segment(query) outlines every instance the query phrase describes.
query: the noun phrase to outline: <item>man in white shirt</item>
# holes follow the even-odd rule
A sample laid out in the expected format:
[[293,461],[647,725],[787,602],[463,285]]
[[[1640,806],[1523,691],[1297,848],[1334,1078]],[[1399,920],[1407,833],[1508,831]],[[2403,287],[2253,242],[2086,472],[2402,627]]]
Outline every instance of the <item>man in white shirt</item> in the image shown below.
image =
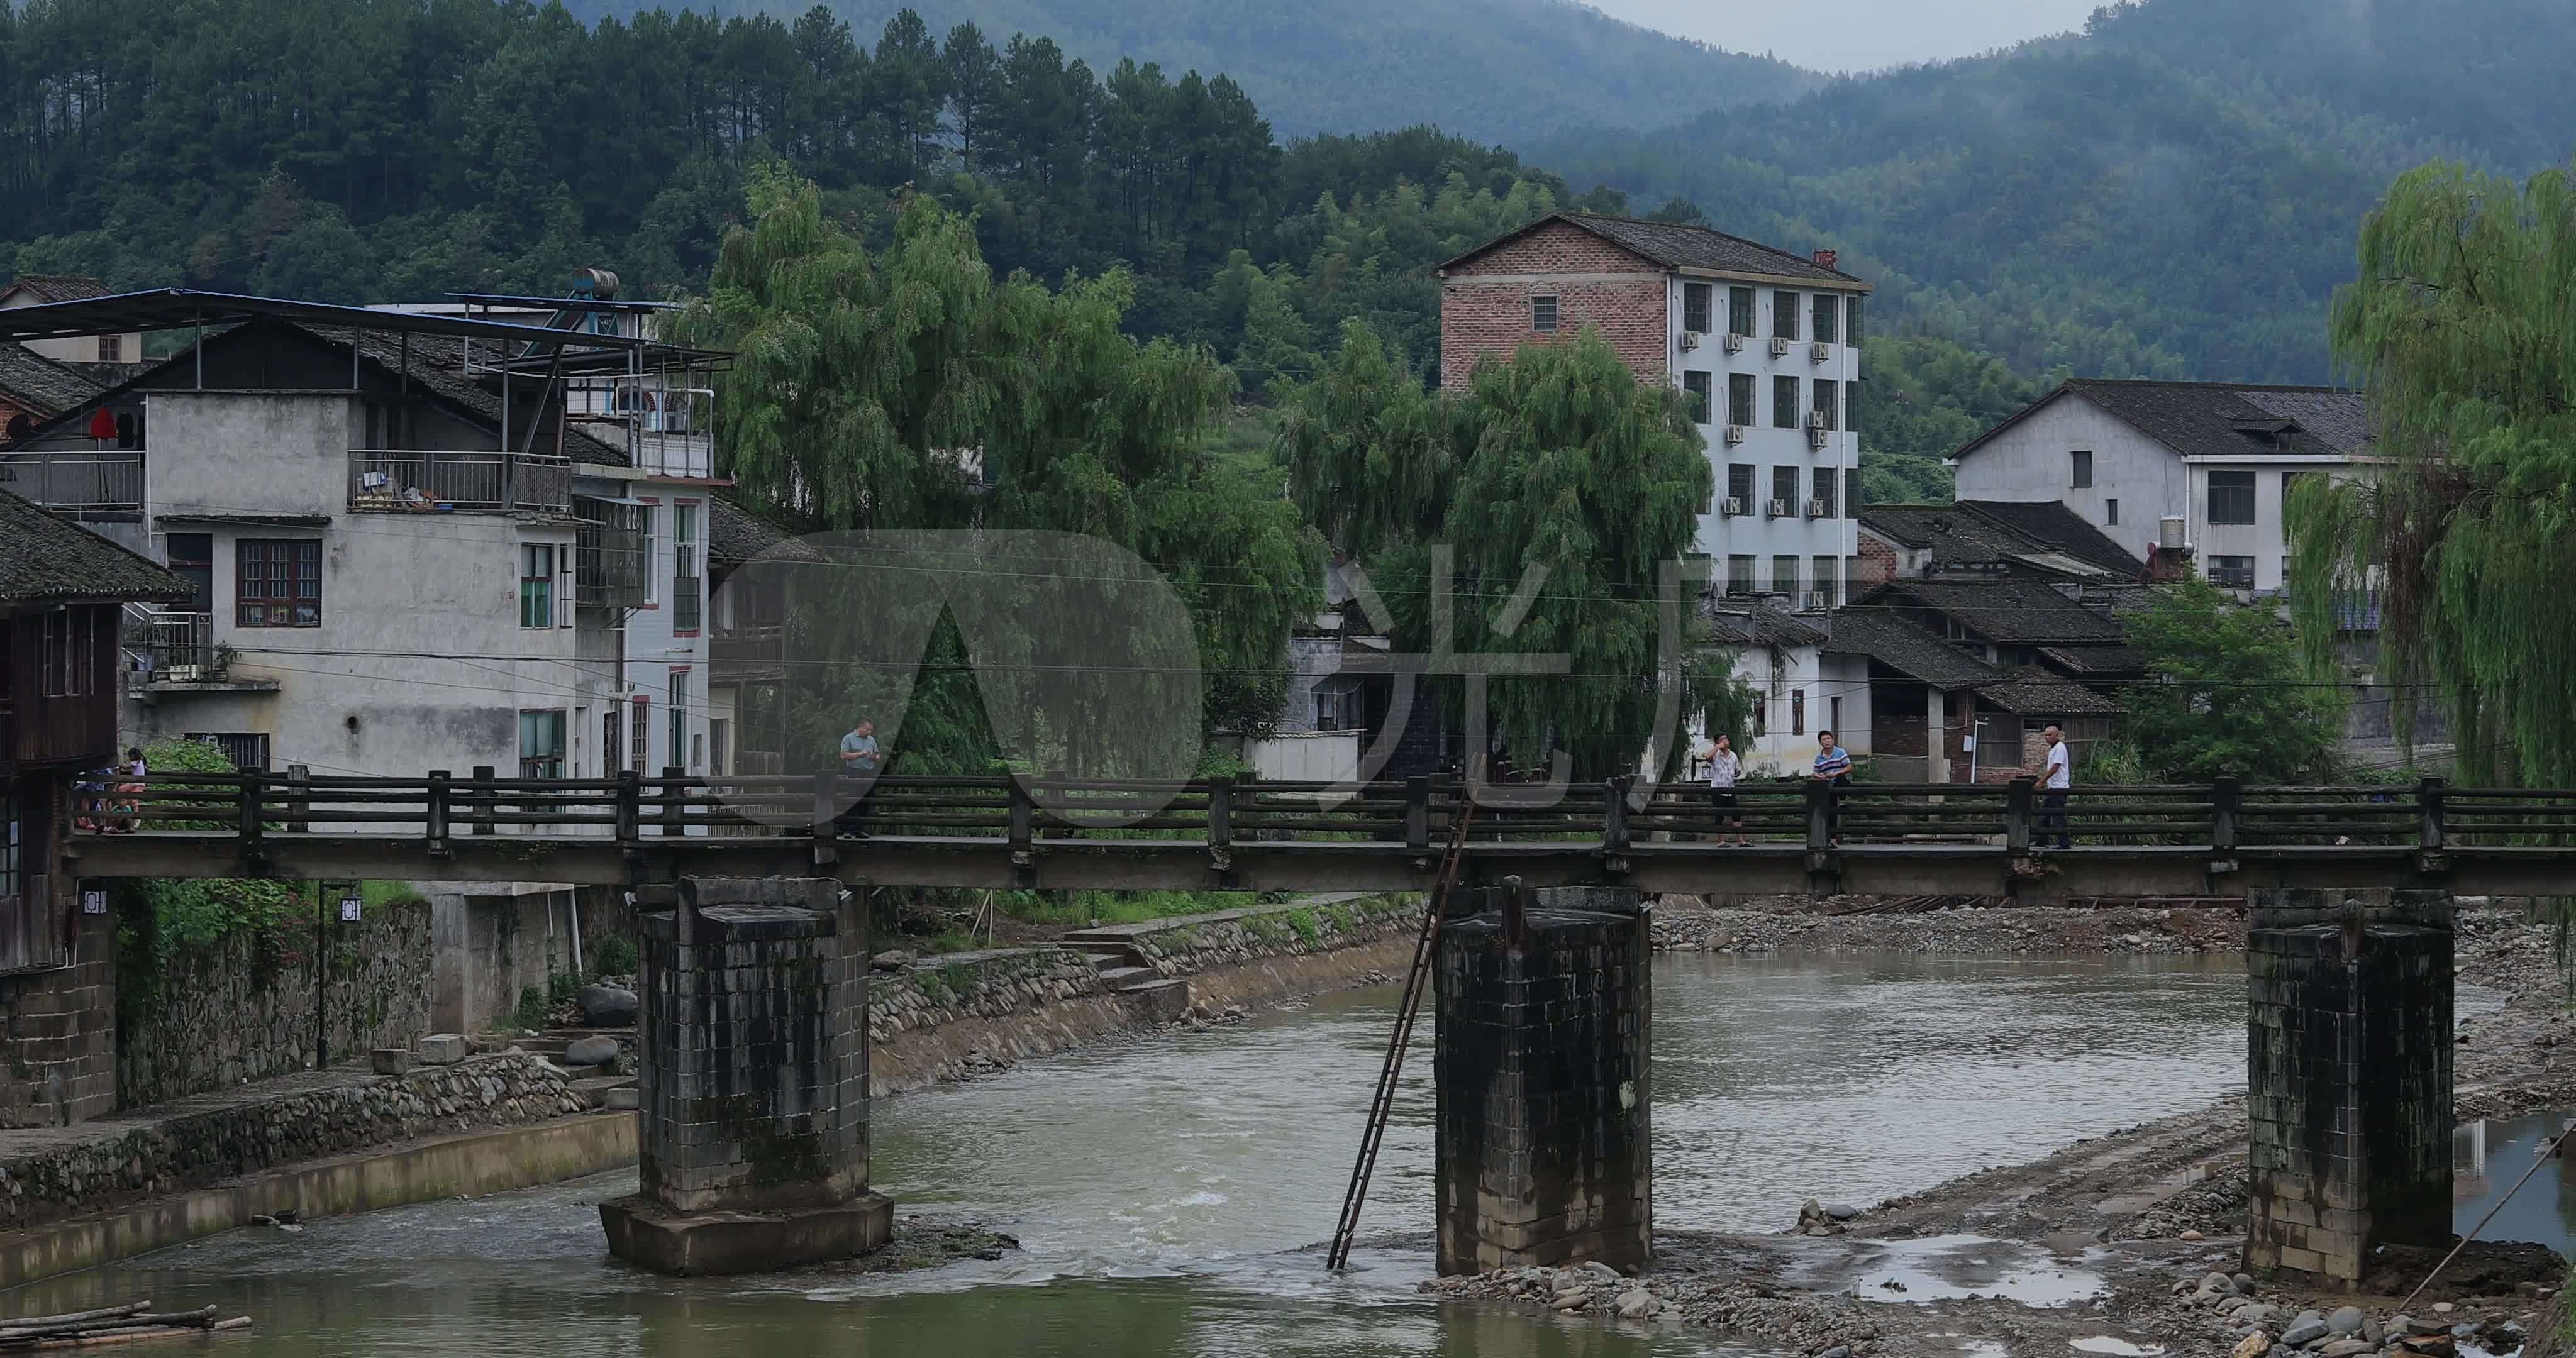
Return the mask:
[[2047,748],[2043,779],[2042,812],[2039,823],[2039,837],[2045,839],[2053,826],[2058,849],[2071,848],[2066,808],[2071,781],[2069,749],[2058,726],[2050,725],[2042,732]]

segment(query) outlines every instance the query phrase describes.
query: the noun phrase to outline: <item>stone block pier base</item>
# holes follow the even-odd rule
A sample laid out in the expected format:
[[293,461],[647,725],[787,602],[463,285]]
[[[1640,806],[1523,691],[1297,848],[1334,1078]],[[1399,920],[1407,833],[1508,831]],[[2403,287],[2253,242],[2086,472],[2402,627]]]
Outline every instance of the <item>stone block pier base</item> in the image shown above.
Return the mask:
[[831,879],[691,879],[643,893],[639,1094],[641,1192],[599,1208],[612,1255],[638,1266],[666,1274],[733,1274],[778,1270],[861,1253],[885,1244],[891,1229],[891,1203],[868,1189],[867,952],[864,916]]
[[1650,1259],[1651,1186],[1649,1069],[1650,941],[1642,909],[1622,911],[1563,907],[1515,884],[1479,893],[1480,912],[1445,923],[1436,962],[1437,1012],[1436,1218],[1438,1270],[1446,1276],[1516,1266],[1597,1262],[1628,1271]]
[[2439,891],[2381,890],[2253,892],[2247,946],[2249,985],[2249,1219],[2244,1263],[2249,1271],[2350,1285],[2379,1243],[2444,1246],[2452,1239],[2452,1130],[2453,937],[2450,900]]

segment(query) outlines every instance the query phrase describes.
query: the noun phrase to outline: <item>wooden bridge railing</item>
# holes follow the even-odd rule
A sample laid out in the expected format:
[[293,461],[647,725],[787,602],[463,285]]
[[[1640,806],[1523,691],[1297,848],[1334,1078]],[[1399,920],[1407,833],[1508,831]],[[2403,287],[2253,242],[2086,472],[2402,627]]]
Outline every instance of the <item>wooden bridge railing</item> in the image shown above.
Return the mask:
[[[589,779],[502,778],[489,767],[405,779],[257,773],[151,774],[136,790],[112,789],[95,811],[107,827],[199,832],[254,841],[272,835],[361,833],[442,843],[463,836],[528,835],[644,840],[697,835],[962,838],[1028,847],[1072,840],[1198,841],[1217,849],[1250,842],[1355,842],[1428,851],[1466,804],[1467,788],[1455,778],[1416,778],[1359,785],[1233,780],[1166,781],[987,776],[890,775],[864,780],[835,773],[698,778],[677,770]],[[2003,784],[1858,784],[1834,790],[1804,779],[1740,784],[1724,806],[1701,784],[1642,787],[1629,778],[1560,790],[1504,784],[1477,797],[1476,842],[1591,844],[1611,853],[1649,844],[1745,837],[1767,844],[1954,843],[2049,849],[2060,832],[2046,793],[2026,778]],[[2063,831],[2078,846],[2203,846],[2222,854],[2239,848],[2356,845],[2418,848],[2576,844],[2576,789],[2454,789],[2435,778],[2412,786],[2087,785],[2068,793]]]

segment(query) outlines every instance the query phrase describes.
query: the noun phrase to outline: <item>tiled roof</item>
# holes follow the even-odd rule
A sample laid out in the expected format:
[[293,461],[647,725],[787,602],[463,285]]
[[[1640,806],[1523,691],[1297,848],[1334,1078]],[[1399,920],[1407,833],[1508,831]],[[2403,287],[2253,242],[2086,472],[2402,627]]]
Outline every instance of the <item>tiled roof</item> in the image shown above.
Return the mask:
[[1862,284],[1864,280],[1807,257],[1703,227],[1586,213],[1557,212],[1510,232],[1443,263],[1441,269],[1453,267],[1554,221],[1570,224],[1667,268],[1697,268],[1725,272],[1789,277],[1850,285]]
[[773,546],[790,541],[792,535],[762,520],[724,497],[719,496],[709,499],[707,549],[710,563],[739,565],[751,561]]
[[[443,360],[448,347],[425,342],[405,346],[401,335],[366,330],[356,336],[360,357],[389,377],[408,371],[409,381],[452,403],[467,408],[497,429],[502,412],[499,394],[466,375],[460,366]],[[576,423],[566,422],[562,451],[574,461],[624,467],[631,461],[625,450],[594,437]],[[298,323],[285,323],[338,347],[346,347],[352,338],[350,329]],[[546,436],[541,434],[539,451],[546,451]],[[513,443],[522,431],[513,430]]]
[[0,604],[41,603],[80,599],[180,601],[193,596],[192,586],[159,565],[8,492],[0,491]]
[[2040,545],[2090,565],[2134,579],[2144,567],[2143,557],[2126,549],[2063,502],[2054,501],[2027,503],[1982,500],[1961,502],[1960,507],[2007,528]]
[[1712,625],[1713,640],[1723,644],[1775,647],[1802,647],[1823,644],[1827,632],[1775,604],[1737,599],[1717,599],[1703,608]]
[[108,384],[72,365],[57,362],[13,342],[0,342],[0,391],[37,408],[39,415],[48,417],[82,403],[102,392]]
[[2042,407],[2070,394],[2080,396],[2183,456],[2256,459],[2287,456],[2348,457],[2365,453],[2371,440],[2366,398],[2361,391],[2335,387],[2073,379],[1960,448],[1954,456],[1963,458]]
[[2025,666],[2012,671],[2009,678],[2001,682],[1979,685],[1976,689],[1979,697],[2015,715],[2027,717],[2117,716],[2127,710],[2118,701],[2038,666]]
[[1887,586],[1871,598],[1901,597],[1953,619],[1977,635],[1991,641],[2012,644],[2121,644],[2124,635],[2118,623],[2035,579],[2006,577],[1995,580],[1968,582],[1902,580]]
[[1825,647],[1828,653],[1862,656],[1935,687],[1947,691],[1999,680],[2002,672],[1900,614],[1884,607],[1852,606],[1831,613],[1832,638]]
[[0,285],[0,295],[23,291],[41,303],[65,302],[108,295],[108,290],[99,278],[87,276],[32,274],[19,274],[6,285]]
[[2145,657],[2139,648],[2123,645],[2097,646],[2060,646],[2039,648],[2040,656],[2053,667],[2072,676],[2083,678],[2126,679],[2144,675]]
[[2060,575],[2088,578],[2102,573],[2134,580],[2144,564],[2064,504],[2053,502],[2027,504],[1993,501],[1964,501],[1948,505],[1883,505],[1866,507],[1859,516],[1866,528],[1911,549],[1925,551],[1932,563],[1989,562],[2019,563]]

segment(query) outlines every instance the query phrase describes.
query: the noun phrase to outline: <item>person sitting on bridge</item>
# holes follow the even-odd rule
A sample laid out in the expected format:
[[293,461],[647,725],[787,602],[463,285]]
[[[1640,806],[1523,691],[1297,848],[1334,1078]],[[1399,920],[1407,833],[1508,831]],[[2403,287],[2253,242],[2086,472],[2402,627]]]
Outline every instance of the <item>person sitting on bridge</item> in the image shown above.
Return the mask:
[[1813,763],[1813,778],[1828,785],[1827,822],[1829,843],[1840,846],[1839,823],[1839,789],[1851,783],[1852,760],[1847,751],[1841,748],[1832,730],[1822,730],[1818,733],[1819,751]]
[[842,739],[838,750],[843,771],[865,775],[873,775],[879,771],[882,759],[878,743],[874,738],[874,722],[862,718]]

